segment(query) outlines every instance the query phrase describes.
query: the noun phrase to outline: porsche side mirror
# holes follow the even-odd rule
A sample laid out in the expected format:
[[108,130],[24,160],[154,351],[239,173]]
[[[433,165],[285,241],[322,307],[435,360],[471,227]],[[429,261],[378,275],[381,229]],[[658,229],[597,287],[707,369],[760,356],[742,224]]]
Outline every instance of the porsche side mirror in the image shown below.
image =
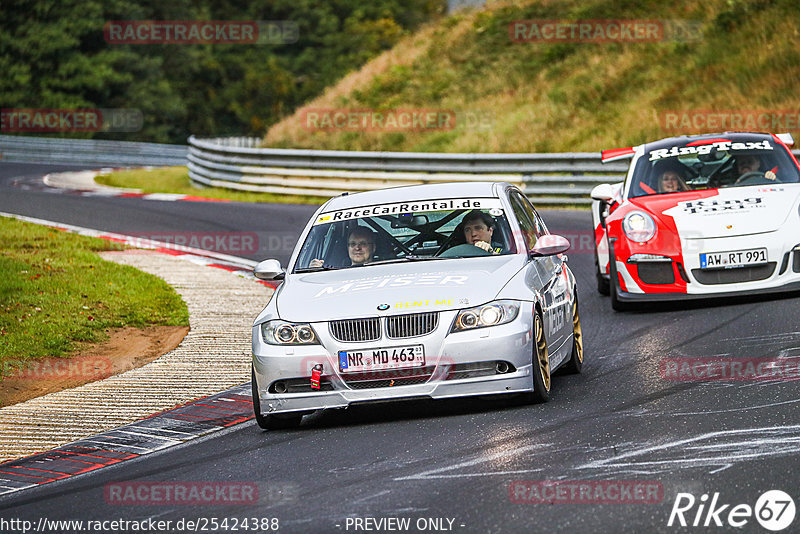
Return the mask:
[[611,185],[606,183],[598,185],[592,189],[590,195],[592,199],[605,202],[611,202],[614,198],[614,193],[613,189]]
[[566,238],[559,235],[549,234],[540,237],[529,252],[531,256],[537,257],[550,256],[566,252],[571,246],[570,242]]
[[278,260],[274,259],[268,259],[258,263],[255,267],[253,272],[255,277],[261,280],[272,280],[281,279],[286,275]]

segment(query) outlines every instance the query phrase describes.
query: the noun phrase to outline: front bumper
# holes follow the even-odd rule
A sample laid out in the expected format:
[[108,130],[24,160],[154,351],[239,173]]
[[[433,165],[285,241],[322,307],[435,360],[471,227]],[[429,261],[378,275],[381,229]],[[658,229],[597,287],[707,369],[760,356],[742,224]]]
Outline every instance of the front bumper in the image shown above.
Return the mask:
[[[456,333],[448,333],[457,312],[442,312],[438,328],[430,334],[401,341],[382,338],[373,342],[341,343],[331,337],[326,322],[312,324],[320,341],[320,345],[287,347],[266,344],[261,337],[259,324],[253,328],[253,364],[262,414],[271,414],[344,407],[359,403],[416,398],[438,399],[530,391],[532,387],[532,333],[533,303],[523,301],[517,318],[508,324]],[[423,344],[427,368],[432,370],[431,376],[418,380],[408,380],[409,369],[375,371],[377,387],[355,387],[354,374],[339,372],[337,351],[345,350],[386,348],[406,344]],[[321,390],[277,393],[274,388],[275,383],[289,380],[295,383],[306,380],[310,383],[311,369],[318,364],[322,364]],[[498,361],[508,364],[508,372],[488,374],[455,372],[454,370],[475,367],[488,368]],[[358,373],[359,378],[370,373]]]
[[[684,240],[680,254],[664,254],[670,262],[659,264],[674,277],[674,283],[654,284],[639,272],[640,264],[631,264],[629,252],[620,246],[616,254],[615,268],[621,280],[621,290],[616,294],[621,301],[669,301],[736,296],[744,294],[763,294],[792,291],[800,288],[800,248],[797,243],[797,236],[785,230],[754,236],[740,236],[721,238]],[[762,247],[767,249],[768,263],[753,267],[722,269],[700,269],[700,253],[707,253],[751,249]]]

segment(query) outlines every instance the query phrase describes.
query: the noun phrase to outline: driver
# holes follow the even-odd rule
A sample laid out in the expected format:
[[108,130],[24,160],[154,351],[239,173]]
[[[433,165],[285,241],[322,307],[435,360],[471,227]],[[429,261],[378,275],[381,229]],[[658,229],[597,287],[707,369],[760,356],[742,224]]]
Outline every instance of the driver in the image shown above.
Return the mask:
[[503,248],[500,244],[492,242],[492,237],[496,224],[493,218],[489,215],[479,210],[473,210],[466,214],[461,223],[463,227],[464,236],[467,244],[473,245],[493,254],[499,254],[503,252]]
[[[735,168],[740,180],[746,173],[761,173],[760,166],[761,168],[761,159],[756,155],[737,155],[735,158]],[[769,180],[776,180],[776,175],[773,170],[769,170],[763,173],[765,178]]]
[[[371,230],[363,226],[356,226],[349,234],[347,243],[348,249],[348,254],[352,266],[363,265],[369,263],[372,259],[376,249],[376,234]],[[324,262],[322,259],[312,259],[308,267],[322,267]]]

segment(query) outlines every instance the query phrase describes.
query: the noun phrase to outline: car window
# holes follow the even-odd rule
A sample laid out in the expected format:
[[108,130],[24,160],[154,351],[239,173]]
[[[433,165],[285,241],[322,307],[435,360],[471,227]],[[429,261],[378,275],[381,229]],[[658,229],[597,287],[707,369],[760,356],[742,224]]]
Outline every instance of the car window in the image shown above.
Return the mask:
[[538,234],[535,222],[535,217],[532,209],[523,197],[517,191],[511,193],[509,199],[514,213],[519,223],[527,249],[529,250],[536,244]]
[[[391,261],[440,259],[517,253],[505,212],[499,198],[480,198],[476,199],[453,199],[374,205],[329,212],[320,214],[303,242],[294,269],[332,268],[339,269]],[[468,242],[477,235],[488,244],[488,251]],[[469,228],[476,226],[482,227],[479,234],[465,236],[465,226]]]
[[690,191],[756,185],[773,185],[783,183],[796,183],[800,181],[800,173],[784,147],[769,139],[754,137],[741,142],[724,139],[685,141],[648,150],[637,161],[632,178],[629,197],[634,197]]

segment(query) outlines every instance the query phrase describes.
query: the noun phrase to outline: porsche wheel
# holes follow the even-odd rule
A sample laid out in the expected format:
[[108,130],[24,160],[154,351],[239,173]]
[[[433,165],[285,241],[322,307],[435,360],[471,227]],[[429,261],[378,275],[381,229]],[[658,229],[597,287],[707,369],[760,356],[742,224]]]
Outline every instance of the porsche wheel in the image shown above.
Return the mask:
[[258,394],[254,369],[251,369],[251,386],[255,418],[259,427],[266,430],[274,430],[294,428],[300,424],[303,414],[267,415],[262,415],[260,407],[260,400]]
[[577,294],[573,304],[572,323],[573,321],[572,350],[570,360],[564,366],[564,371],[569,374],[576,374],[582,372],[582,367],[584,355],[583,338],[578,306]]

